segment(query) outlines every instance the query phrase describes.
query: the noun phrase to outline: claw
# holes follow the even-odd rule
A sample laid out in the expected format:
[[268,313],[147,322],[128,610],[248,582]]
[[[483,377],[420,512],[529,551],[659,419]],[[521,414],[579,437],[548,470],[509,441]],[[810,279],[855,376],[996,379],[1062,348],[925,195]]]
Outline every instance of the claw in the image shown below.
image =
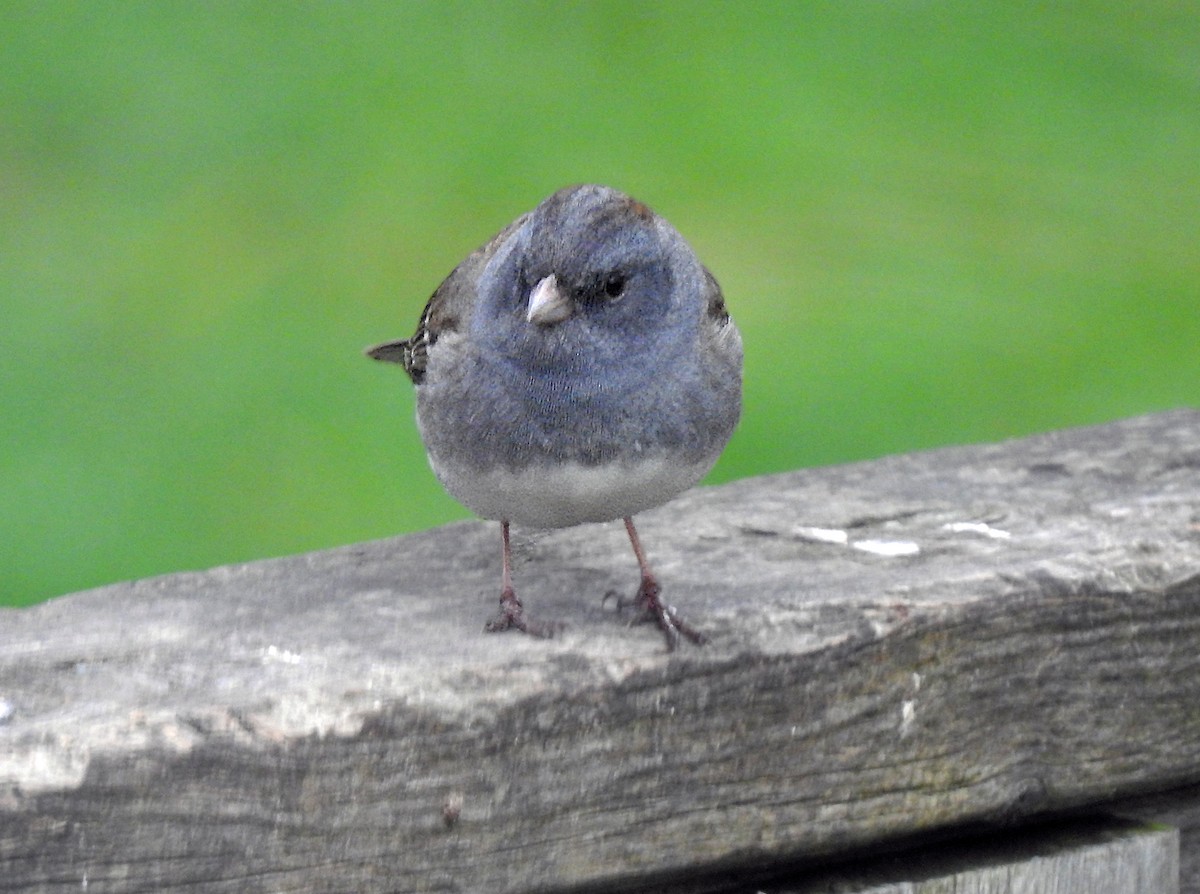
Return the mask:
[[682,619],[674,607],[663,602],[660,597],[661,589],[647,561],[631,517],[624,517],[624,523],[641,572],[641,584],[632,601],[612,592],[606,594],[604,601],[615,595],[619,611],[632,604],[638,611],[630,623],[637,623],[654,621],[663,633],[668,651],[676,651],[681,635],[696,645],[704,645],[706,637]]
[[497,616],[487,622],[484,628],[485,632],[496,633],[514,629],[538,638],[551,638],[563,628],[564,624],[551,622],[549,623],[533,621],[526,617],[522,604],[511,588],[505,588],[500,595],[500,610]]
[[681,635],[696,645],[703,645],[707,640],[703,633],[693,627],[682,618],[674,607],[663,602],[660,598],[661,589],[653,578],[644,578],[634,598],[628,598],[614,591],[607,592],[601,604],[606,604],[609,599],[614,599],[619,612],[631,607],[636,610],[629,622],[630,625],[642,623],[655,623],[663,633],[668,651],[676,651]]

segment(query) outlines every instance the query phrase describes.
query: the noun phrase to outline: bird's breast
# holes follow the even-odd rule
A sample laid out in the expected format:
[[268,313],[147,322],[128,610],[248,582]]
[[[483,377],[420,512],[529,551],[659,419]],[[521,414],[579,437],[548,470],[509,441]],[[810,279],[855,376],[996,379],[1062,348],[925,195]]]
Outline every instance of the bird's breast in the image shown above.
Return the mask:
[[517,469],[497,465],[489,469],[464,466],[453,458],[428,452],[430,464],[441,483],[458,500],[483,518],[508,520],[519,525],[540,528],[554,528],[586,523],[608,521],[637,514],[667,501],[697,483],[711,467],[716,456],[696,462],[680,462],[679,458],[663,453],[588,465],[576,462],[554,463],[534,463]]

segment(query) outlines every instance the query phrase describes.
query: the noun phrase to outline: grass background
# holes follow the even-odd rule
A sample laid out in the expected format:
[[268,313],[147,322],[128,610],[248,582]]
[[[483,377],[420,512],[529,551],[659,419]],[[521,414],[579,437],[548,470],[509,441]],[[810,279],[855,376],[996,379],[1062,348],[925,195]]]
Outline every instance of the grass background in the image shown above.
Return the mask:
[[401,372],[361,358],[364,344],[410,334],[426,296],[461,258],[519,213],[567,182],[598,181],[632,192],[675,223],[722,282],[747,346],[745,420],[711,480],[1016,435],[1200,402],[1200,13],[1188,3],[534,3],[0,2],[0,603],[21,604],[104,582],[376,538],[465,516],[429,474],[411,418],[412,394]]

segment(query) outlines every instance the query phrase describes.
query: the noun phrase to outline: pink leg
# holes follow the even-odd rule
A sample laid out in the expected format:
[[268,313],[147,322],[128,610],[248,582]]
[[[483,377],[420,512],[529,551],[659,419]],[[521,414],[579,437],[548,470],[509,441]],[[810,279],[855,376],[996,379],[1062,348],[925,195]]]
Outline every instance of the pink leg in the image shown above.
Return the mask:
[[501,601],[510,600],[516,600],[512,584],[511,562],[510,527],[508,520],[503,520],[501,524],[502,534],[502,590]]
[[485,625],[485,632],[500,632],[511,629],[516,629],[536,637],[551,637],[561,625],[532,622],[525,615],[522,604],[516,596],[512,583],[510,533],[508,520],[501,520],[502,544],[502,589],[499,600],[500,608],[499,614]]
[[666,604],[660,598],[661,588],[649,565],[631,517],[626,516],[623,521],[640,568],[641,581],[634,603],[641,613],[643,620],[654,620],[665,635],[668,651],[675,651],[681,634],[697,645],[703,644],[706,640],[703,634],[685,622],[679,615],[674,607]]

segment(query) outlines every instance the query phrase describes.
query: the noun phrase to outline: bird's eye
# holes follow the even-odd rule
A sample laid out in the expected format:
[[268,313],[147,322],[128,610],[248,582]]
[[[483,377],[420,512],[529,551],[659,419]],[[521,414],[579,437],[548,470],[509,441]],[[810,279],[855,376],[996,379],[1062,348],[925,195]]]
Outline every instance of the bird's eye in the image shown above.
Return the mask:
[[610,298],[614,299],[618,298],[623,294],[626,284],[626,277],[618,272],[610,273],[604,283],[604,292]]

